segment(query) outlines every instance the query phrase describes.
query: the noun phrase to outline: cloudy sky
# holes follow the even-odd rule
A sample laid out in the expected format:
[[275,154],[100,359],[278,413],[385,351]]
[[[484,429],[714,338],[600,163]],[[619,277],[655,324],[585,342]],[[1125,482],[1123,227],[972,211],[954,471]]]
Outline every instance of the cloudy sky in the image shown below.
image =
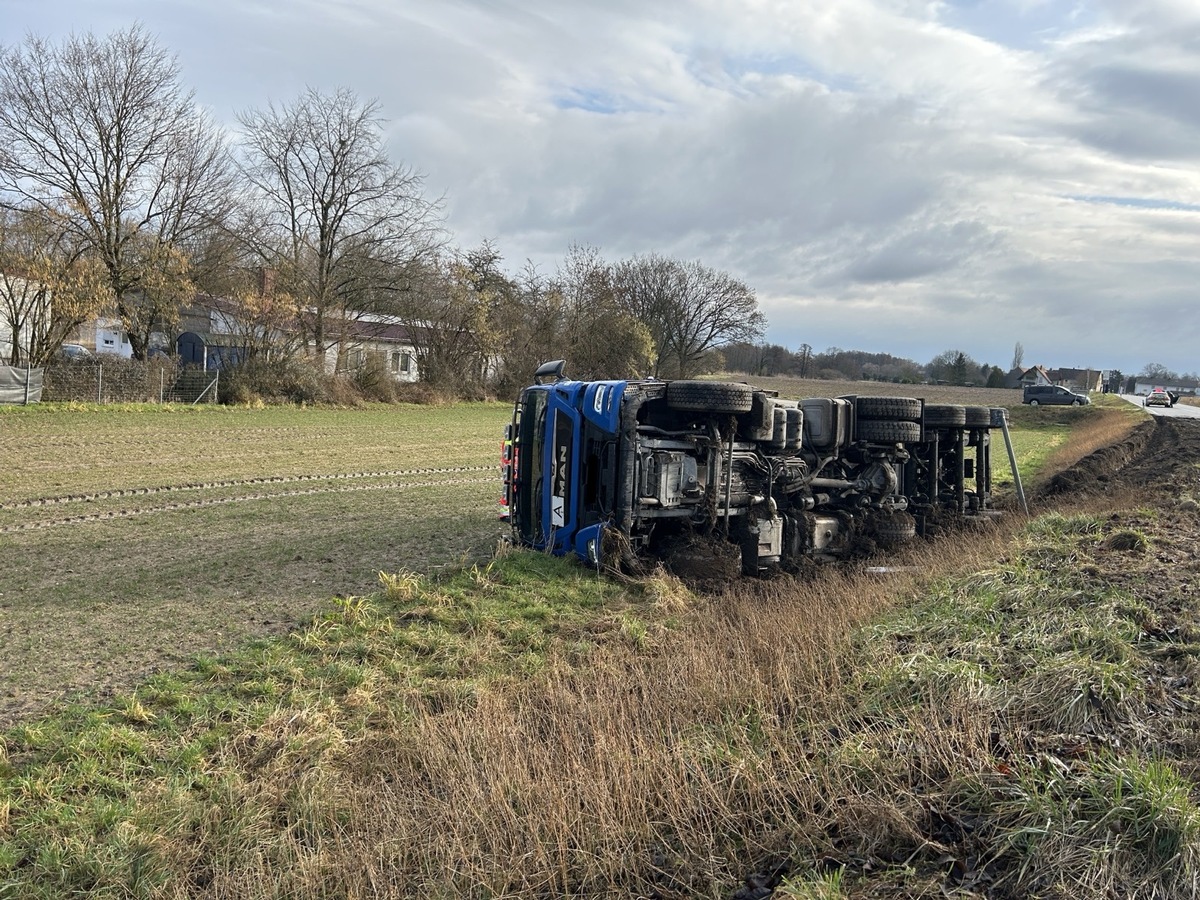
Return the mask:
[[756,289],[773,343],[886,352],[924,362],[950,348],[1007,368],[1020,341],[1026,365],[1116,368],[1131,374],[1154,362],[1179,372],[1200,372],[1200,10],[1195,0],[835,0],[126,0],[0,0],[0,43],[13,44],[30,32],[52,39],[87,30],[102,35],[139,22],[175,55],[196,99],[233,130],[238,112],[294,99],[304,88],[348,88],[381,104],[394,157],[425,173],[430,194],[445,194],[448,225],[462,248],[490,238],[514,273],[528,259],[550,273],[571,244],[591,245],[611,261],[654,251],[726,270]]

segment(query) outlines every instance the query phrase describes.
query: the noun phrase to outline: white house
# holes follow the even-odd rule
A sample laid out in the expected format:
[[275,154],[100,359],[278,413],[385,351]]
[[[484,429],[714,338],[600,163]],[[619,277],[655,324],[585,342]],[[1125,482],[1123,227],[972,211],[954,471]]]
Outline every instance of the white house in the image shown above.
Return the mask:
[[339,339],[326,348],[325,367],[328,372],[343,371],[354,372],[369,364],[373,360],[379,364],[381,371],[397,381],[414,382],[418,380],[417,349],[408,328],[389,317],[365,314],[345,322],[344,327],[336,326],[340,332]]
[[[353,313],[345,320],[326,320],[325,327],[328,343],[321,363],[327,373],[353,373],[374,361],[380,371],[397,381],[414,382],[418,380],[417,349],[407,328],[390,317]],[[251,326],[238,320],[238,305],[222,298],[199,295],[193,304],[184,310],[180,320],[180,332],[174,346],[185,364],[200,365],[213,370],[235,363],[244,355],[247,345],[265,337],[260,326]],[[280,327],[270,335],[269,344],[274,347],[295,347],[298,339],[295,328]]]

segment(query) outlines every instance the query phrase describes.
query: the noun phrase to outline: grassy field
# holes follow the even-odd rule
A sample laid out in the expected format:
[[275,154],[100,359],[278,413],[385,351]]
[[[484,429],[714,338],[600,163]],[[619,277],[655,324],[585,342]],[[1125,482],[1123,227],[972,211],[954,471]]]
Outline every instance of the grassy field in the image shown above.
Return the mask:
[[482,404],[450,407],[383,407],[357,410],[46,406],[0,409],[0,640],[6,649],[0,675],[0,719],[56,696],[132,682],[151,670],[243,644],[249,637],[288,630],[315,613],[333,596],[374,591],[379,572],[405,568],[425,572],[460,561],[487,559],[499,536],[497,463],[507,406]]

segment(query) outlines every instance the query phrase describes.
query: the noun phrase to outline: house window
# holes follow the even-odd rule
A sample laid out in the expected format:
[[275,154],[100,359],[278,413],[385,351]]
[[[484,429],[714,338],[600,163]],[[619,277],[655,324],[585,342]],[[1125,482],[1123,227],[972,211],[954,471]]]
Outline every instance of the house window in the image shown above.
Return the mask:
[[361,367],[363,363],[363,351],[360,349],[354,349],[348,354],[349,360],[349,367],[353,369],[357,369]]
[[390,358],[390,366],[392,374],[410,374],[412,370],[412,357],[411,353],[404,351],[392,351]]

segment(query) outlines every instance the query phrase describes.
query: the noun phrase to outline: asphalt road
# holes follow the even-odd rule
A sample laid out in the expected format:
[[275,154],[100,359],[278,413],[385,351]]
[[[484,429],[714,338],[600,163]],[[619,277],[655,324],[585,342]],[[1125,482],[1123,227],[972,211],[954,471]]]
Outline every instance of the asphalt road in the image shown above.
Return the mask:
[[[1181,418],[1200,418],[1200,408],[1181,403],[1177,403],[1174,407],[1151,406],[1143,408],[1152,415]],[[1142,406],[1144,396],[1121,394],[1121,398],[1138,406]]]

